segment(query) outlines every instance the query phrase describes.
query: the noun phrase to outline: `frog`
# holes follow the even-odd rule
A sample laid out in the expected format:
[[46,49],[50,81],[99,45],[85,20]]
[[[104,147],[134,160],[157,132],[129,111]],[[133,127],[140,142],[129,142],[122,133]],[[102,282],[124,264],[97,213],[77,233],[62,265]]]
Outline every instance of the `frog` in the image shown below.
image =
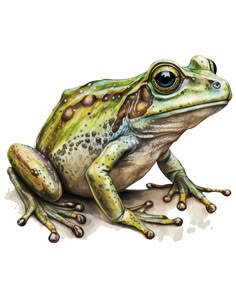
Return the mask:
[[[213,60],[200,55],[192,56],[188,66],[182,67],[177,63],[171,60],[159,60],[153,63],[147,71],[128,79],[106,79],[93,81],[78,87],[64,90],[58,103],[44,124],[37,138],[35,148],[16,142],[9,147],[7,155],[11,165],[7,170],[11,181],[25,206],[25,212],[17,221],[18,225],[24,226],[33,214],[50,231],[49,240],[54,243],[59,241],[60,237],[53,220],[57,221],[71,229],[75,236],[79,238],[85,234],[82,226],[86,221],[86,217],[81,213],[84,209],[84,204],[73,200],[62,201],[63,194],[67,192],[76,197],[93,198],[106,219],[116,224],[123,224],[140,232],[150,240],[156,235],[146,223],[181,226],[183,221],[180,217],[171,219],[164,215],[150,214],[147,210],[153,206],[153,200],[148,200],[142,204],[130,207],[124,205],[120,195],[131,185],[145,176],[154,165],[158,166],[161,171],[171,182],[169,190],[163,197],[164,202],[170,202],[174,196],[178,195],[177,207],[181,212],[187,208],[187,198],[192,197],[201,202],[209,213],[215,212],[217,207],[206,197],[205,193],[218,192],[228,197],[232,192],[228,189],[213,189],[199,186],[192,182],[181,163],[170,149],[172,144],[177,141],[186,130],[193,128],[210,116],[226,107],[232,97],[232,93],[228,82],[217,75],[217,67]],[[146,190],[151,189],[161,190],[164,186],[151,182],[146,185]]]

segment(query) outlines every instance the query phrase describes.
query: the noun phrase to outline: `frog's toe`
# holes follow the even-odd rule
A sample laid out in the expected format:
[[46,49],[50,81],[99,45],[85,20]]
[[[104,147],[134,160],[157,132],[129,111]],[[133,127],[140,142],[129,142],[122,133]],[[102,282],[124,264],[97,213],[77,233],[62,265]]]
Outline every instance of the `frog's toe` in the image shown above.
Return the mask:
[[146,223],[150,223],[164,225],[172,225],[172,224],[177,226],[181,226],[183,222],[184,221],[180,218],[179,217],[174,219],[170,219],[166,216],[162,215],[156,215],[145,213],[143,213],[135,212],[136,216],[142,221]]
[[153,207],[153,202],[151,200],[147,200],[145,203],[135,206],[127,208],[134,212],[144,212],[148,209],[152,207]]
[[147,189],[160,189],[161,190],[166,189],[171,187],[171,184],[159,185],[160,184],[151,183],[147,183],[146,185]]
[[198,186],[196,186],[198,190],[202,191],[200,192],[205,192],[209,193],[212,192],[216,192],[220,193],[225,196],[229,196],[231,195],[231,191],[228,189],[223,189],[225,190],[220,189],[216,189],[206,188]]
[[70,212],[66,210],[59,209],[55,206],[51,205],[51,206],[55,212],[62,216],[63,217],[72,219],[76,220],[79,224],[85,224],[86,222],[86,218],[85,216],[81,214],[77,214],[73,212]]
[[164,225],[168,225],[173,224],[177,226],[183,225],[182,224],[183,222],[181,218],[169,219],[167,216],[163,215],[157,215],[149,214],[145,211],[150,208],[153,207],[153,202],[150,200],[149,200],[144,203],[143,204],[128,208],[130,210],[142,221],[148,223],[160,224]]
[[169,203],[172,199],[174,195],[178,192],[176,188],[173,186],[171,186],[171,187],[167,194],[163,197],[163,201],[167,203]]
[[80,212],[84,211],[84,205],[82,203],[66,202],[59,202],[55,204],[55,206],[67,209],[68,210],[70,210],[71,208],[71,210]]

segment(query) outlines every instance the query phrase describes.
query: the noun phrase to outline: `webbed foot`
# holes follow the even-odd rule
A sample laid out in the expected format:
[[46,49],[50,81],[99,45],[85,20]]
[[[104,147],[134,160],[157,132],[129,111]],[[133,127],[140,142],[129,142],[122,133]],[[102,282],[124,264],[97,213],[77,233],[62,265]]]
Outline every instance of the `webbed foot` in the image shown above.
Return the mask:
[[26,225],[29,218],[34,214],[38,220],[51,232],[49,236],[49,241],[54,243],[59,241],[60,237],[54,224],[50,219],[56,220],[57,221],[71,229],[76,237],[81,238],[84,234],[83,229],[79,226],[72,222],[67,220],[67,218],[75,220],[78,224],[85,224],[86,220],[85,216],[80,214],[75,213],[74,211],[80,212],[84,210],[84,206],[82,204],[70,202],[56,203],[54,204],[44,201],[34,194],[30,192],[25,184],[21,181],[12,168],[9,168],[8,171],[9,176],[25,206],[25,213],[17,220],[18,225],[22,226]]
[[217,208],[216,205],[209,201],[203,193],[204,192],[218,192],[224,195],[225,196],[229,196],[231,193],[231,191],[227,189],[223,190],[206,188],[195,185],[187,176],[180,176],[175,179],[175,180],[172,185],[159,185],[151,183],[149,183],[146,185],[148,189],[166,189],[167,187],[171,187],[168,193],[162,198],[166,202],[170,202],[175,194],[179,194],[179,201],[177,204],[177,208],[181,211],[185,210],[187,208],[186,201],[188,197],[193,196],[197,199],[203,204],[205,205],[206,209],[209,213],[211,213],[215,212]]

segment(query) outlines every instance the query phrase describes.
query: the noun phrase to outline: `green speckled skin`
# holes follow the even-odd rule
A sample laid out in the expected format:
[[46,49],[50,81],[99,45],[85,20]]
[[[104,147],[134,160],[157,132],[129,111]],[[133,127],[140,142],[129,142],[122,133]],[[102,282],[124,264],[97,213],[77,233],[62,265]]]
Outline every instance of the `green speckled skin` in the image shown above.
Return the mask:
[[[149,238],[153,237],[153,233],[142,224],[141,220],[148,222],[148,216],[143,217],[124,207],[118,193],[144,176],[156,162],[164,174],[174,183],[180,178],[187,177],[184,168],[170,150],[170,146],[188,129],[194,127],[206,118],[226,106],[232,95],[228,82],[216,75],[215,64],[210,60],[202,56],[194,56],[187,67],[181,67],[173,61],[163,60],[153,63],[147,71],[135,77],[124,80],[104,80],[94,81],[80,87],[64,90],[60,100],[40,132],[37,141],[35,149],[19,144],[14,144],[9,148],[8,156],[15,174],[42,199],[53,202],[61,197],[63,190],[81,196],[94,198],[102,211],[110,220],[120,222],[136,228],[141,231]],[[156,76],[162,71],[171,71],[175,76],[175,81],[169,88],[157,85]],[[190,192],[203,203],[210,213],[213,206],[198,189]],[[180,202],[185,203],[185,193],[182,189],[180,193]],[[183,182],[191,188],[190,180]],[[168,196],[172,199],[173,191]]]

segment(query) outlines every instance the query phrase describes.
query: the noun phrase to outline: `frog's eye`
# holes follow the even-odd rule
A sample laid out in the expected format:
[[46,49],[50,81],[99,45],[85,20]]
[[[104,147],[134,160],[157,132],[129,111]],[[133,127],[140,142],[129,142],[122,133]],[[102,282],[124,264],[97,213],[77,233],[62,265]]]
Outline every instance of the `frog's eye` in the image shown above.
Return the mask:
[[175,74],[169,71],[162,71],[158,73],[155,78],[156,83],[160,86],[164,88],[166,88],[171,87],[174,83],[176,78]]
[[215,62],[210,59],[208,59],[210,67],[210,69],[215,75],[217,72],[217,67],[215,63]]
[[157,91],[163,94],[169,94],[171,93],[178,88],[181,82],[181,77],[180,73],[177,69],[170,65],[161,65],[154,69],[151,76],[151,80],[153,85]]

